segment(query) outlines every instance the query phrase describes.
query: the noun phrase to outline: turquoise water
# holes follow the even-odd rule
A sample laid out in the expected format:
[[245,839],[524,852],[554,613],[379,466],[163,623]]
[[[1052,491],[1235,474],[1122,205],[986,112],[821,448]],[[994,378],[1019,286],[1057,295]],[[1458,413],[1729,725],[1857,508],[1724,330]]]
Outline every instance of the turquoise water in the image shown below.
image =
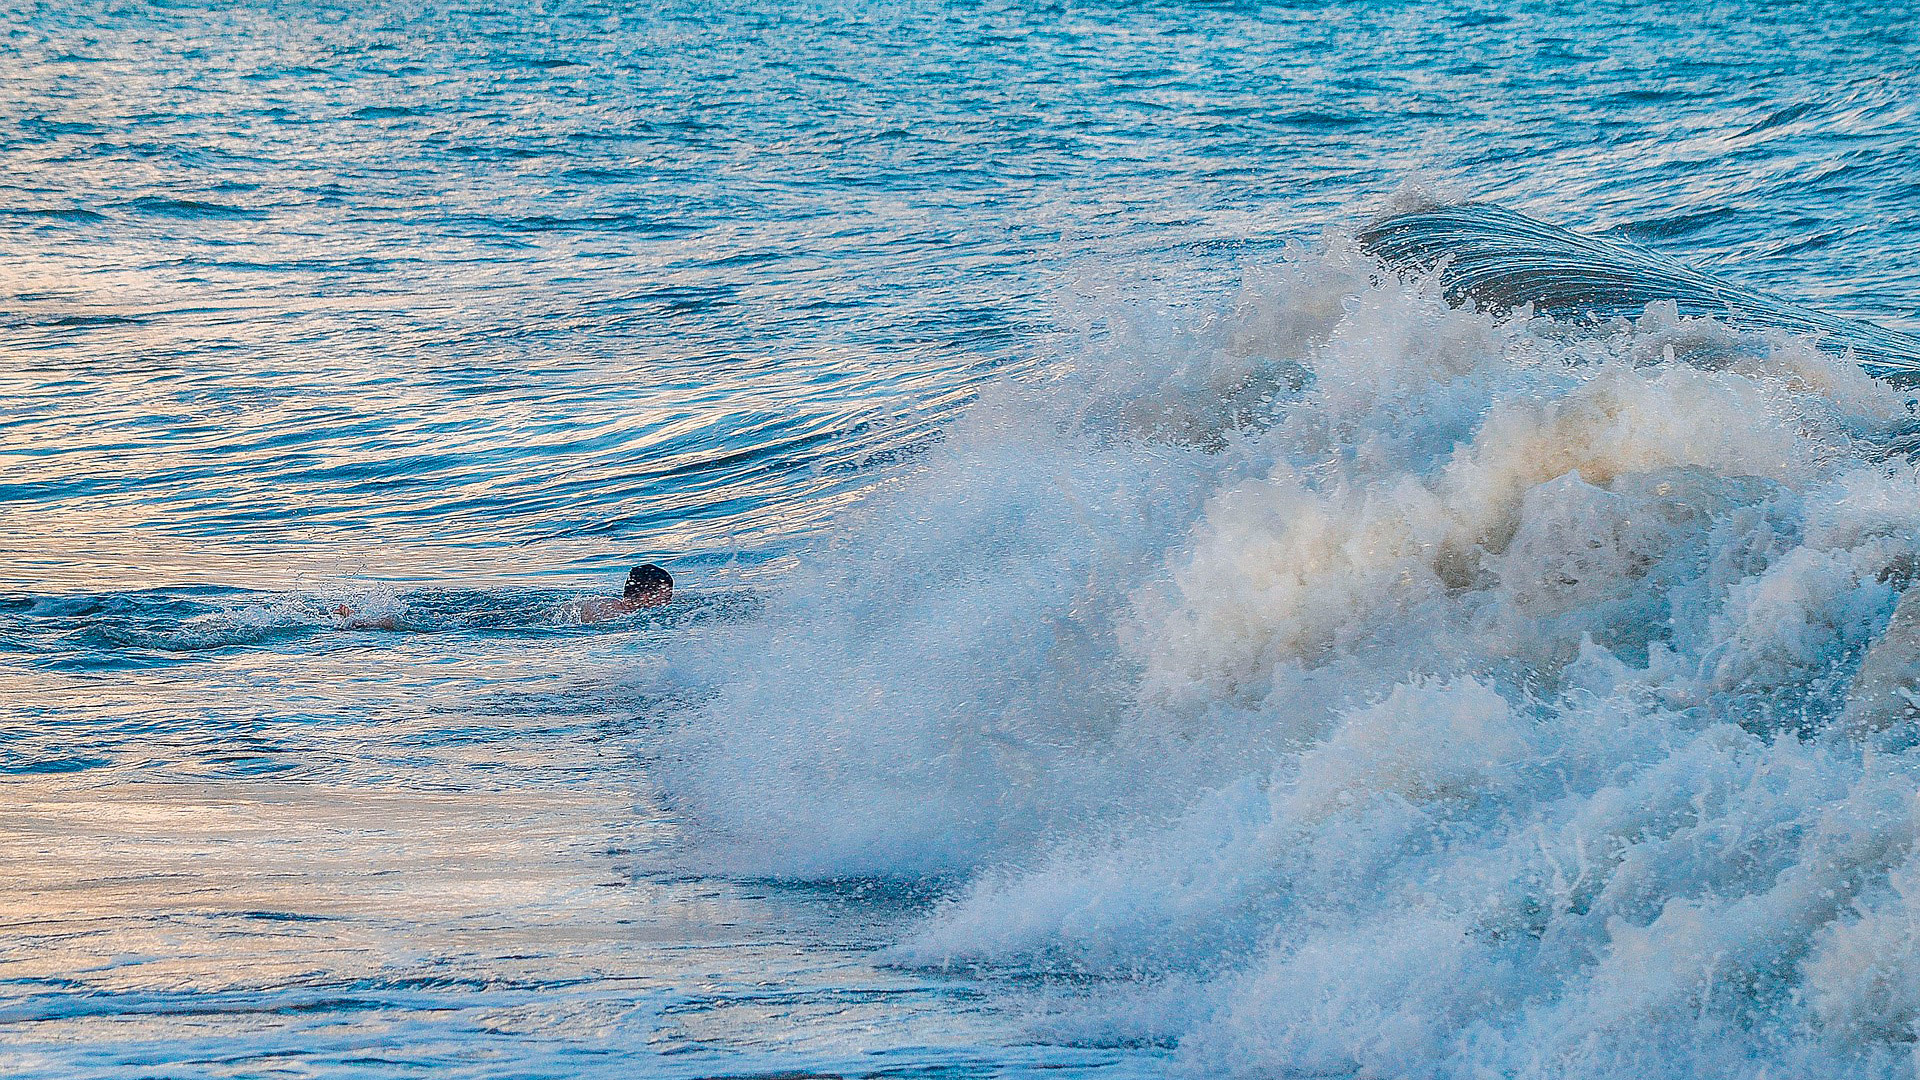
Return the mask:
[[[36,5],[0,16],[0,1064],[18,1076],[963,1076],[1657,1074],[1659,1070],[1911,1075],[1913,984],[1898,837],[1850,874],[1839,909],[1713,914],[1801,867],[1823,805],[1883,821],[1911,772],[1904,747],[1820,741],[1905,579],[1909,466],[1878,451],[1911,406],[1786,336],[1660,319],[1586,327],[1451,311],[1353,255],[1345,238],[1387,207],[1472,198],[1623,240],[1838,315],[1920,332],[1920,42],[1905,5],[1009,5],[784,6]],[[1562,779],[1487,780],[1463,756],[1443,779],[1378,786],[1363,830],[1297,808],[1247,809],[1300,787],[1330,745],[1366,777],[1420,770],[1339,725],[1449,685],[1423,716],[1491,716],[1472,684],[1555,731],[1576,698],[1670,758],[1515,734]],[[1616,861],[1665,868],[1581,894],[1579,928],[1475,913],[1473,933],[1556,944],[1481,960],[1398,949],[1487,894],[1590,871],[1500,848],[1524,822],[1545,852],[1662,843]],[[1488,419],[1598,392],[1624,425],[1593,444],[1653,448],[1498,483]],[[1477,600],[1547,567],[1547,509],[1627,547],[1608,592]],[[1565,838],[1619,790],[1648,804],[1733,791],[1694,825],[1734,854],[1683,854],[1676,816]],[[1391,530],[1309,544],[1284,524],[1385,512],[1273,492],[1409,492],[1438,492]],[[578,607],[643,560],[675,572],[674,606],[590,623]],[[1751,945],[1673,943],[1681,908],[1801,943],[1738,972],[1713,966]],[[1409,600],[1351,553],[1412,550],[1432,538],[1444,590]],[[1525,508],[1467,544],[1494,569],[1465,570],[1449,529],[1509,489]],[[1627,928],[1708,975],[1628,976]],[[1466,1004],[1385,992],[1442,970]],[[1304,598],[1281,600],[1272,566],[1312,565]],[[1845,950],[1895,957],[1884,976],[1846,975]],[[1677,350],[1745,358],[1662,376]],[[1346,851],[1362,885],[1304,857]],[[1677,524],[1656,543],[1623,524],[1652,515]],[[1420,792],[1482,792],[1442,814]]]

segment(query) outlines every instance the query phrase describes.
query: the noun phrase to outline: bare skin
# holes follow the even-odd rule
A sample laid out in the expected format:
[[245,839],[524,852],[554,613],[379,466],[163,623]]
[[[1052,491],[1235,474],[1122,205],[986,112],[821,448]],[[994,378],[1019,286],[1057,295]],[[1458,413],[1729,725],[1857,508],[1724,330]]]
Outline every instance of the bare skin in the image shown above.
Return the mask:
[[393,615],[377,615],[370,619],[344,603],[332,609],[332,616],[339,621],[341,630],[396,630],[400,627],[394,624]]
[[665,606],[671,599],[671,588],[641,590],[629,595],[617,598],[590,598],[582,600],[579,605],[579,615],[581,623],[593,623],[620,616],[634,611]]
[[332,609],[331,614],[339,620],[339,629],[367,629],[392,631],[397,629],[395,618],[390,615],[375,617],[363,617],[354,609],[343,603]]

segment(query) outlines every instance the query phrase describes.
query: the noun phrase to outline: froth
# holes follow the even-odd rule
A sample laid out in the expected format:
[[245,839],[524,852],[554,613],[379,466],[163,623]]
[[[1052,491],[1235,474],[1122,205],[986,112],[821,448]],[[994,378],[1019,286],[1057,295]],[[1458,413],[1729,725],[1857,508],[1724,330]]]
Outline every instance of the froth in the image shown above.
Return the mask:
[[1112,336],[1040,381],[997,389],[803,567],[764,618],[691,661],[715,689],[673,735],[663,775],[715,861],[750,873],[956,875],[962,884],[896,948],[899,961],[1071,969],[1107,987],[1057,1022],[1087,1039],[1173,1039],[1199,1074],[1512,1075],[1910,1075],[1920,998],[1920,864],[1912,859],[1920,758],[1906,713],[1849,722],[1848,699],[1920,556],[1920,480],[1884,441],[1909,421],[1905,398],[1793,339],[1737,333],[1655,307],[1639,320],[1581,327],[1446,308],[1430,282],[1393,280],[1337,241],[1255,275],[1234,307],[1200,322],[1116,313]]

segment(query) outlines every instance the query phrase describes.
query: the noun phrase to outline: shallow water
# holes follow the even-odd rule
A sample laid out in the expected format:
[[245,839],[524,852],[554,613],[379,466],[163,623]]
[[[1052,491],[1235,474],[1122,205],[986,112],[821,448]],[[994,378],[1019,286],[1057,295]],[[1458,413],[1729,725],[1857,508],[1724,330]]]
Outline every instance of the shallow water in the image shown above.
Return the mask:
[[[1621,239],[1822,310],[1919,332],[1920,43],[1903,6],[1258,5],[655,7],[186,5],[36,6],[0,14],[0,927],[0,1065],[20,1076],[750,1075],[1911,1075],[1920,981],[1912,818],[1920,761],[1902,730],[1843,732],[1847,688],[1920,559],[1909,401],[1801,340],[1650,311],[1636,321],[1506,320],[1446,308],[1434,284],[1383,277],[1343,237],[1415,195],[1481,199]],[[641,559],[669,565],[681,586],[672,608],[583,624],[578,604]]]

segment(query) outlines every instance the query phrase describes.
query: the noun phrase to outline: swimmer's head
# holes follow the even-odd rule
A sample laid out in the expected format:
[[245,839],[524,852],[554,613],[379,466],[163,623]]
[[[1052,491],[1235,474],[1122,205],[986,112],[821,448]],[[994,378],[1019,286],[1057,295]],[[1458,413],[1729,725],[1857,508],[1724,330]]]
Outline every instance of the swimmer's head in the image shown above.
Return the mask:
[[673,583],[671,575],[661,567],[653,564],[644,564],[631,569],[623,594],[626,600],[644,607],[663,606],[671,600]]

